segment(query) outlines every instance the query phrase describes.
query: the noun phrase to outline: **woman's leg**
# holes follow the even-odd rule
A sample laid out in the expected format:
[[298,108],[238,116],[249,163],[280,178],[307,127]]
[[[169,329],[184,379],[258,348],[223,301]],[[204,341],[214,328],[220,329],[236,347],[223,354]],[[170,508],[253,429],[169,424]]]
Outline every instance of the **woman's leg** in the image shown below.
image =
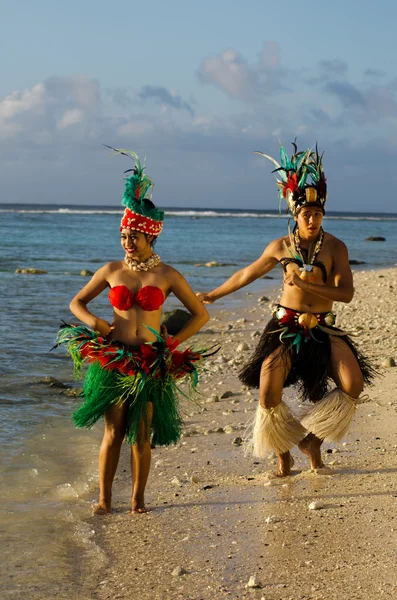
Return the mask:
[[[281,403],[284,383],[290,368],[290,362],[286,363],[284,358],[281,353],[282,348],[279,348],[271,355],[263,361],[260,376],[259,401],[261,406],[266,409],[274,408]],[[290,452],[280,452],[276,450],[278,461],[278,467],[275,474],[280,477],[290,475],[293,462]]]
[[[363,377],[359,365],[353,353],[349,347],[342,339],[331,336],[331,376],[338,388],[353,398],[358,398],[363,388]],[[309,433],[299,445],[299,449],[310,458],[312,470],[324,467],[321,456],[321,446],[324,441],[312,433]]]
[[150,430],[153,413],[153,403],[148,401],[148,409],[147,422],[141,421],[138,436],[141,440],[131,447],[131,453],[132,490],[132,513],[147,513],[150,509],[145,508],[144,497],[145,489],[150,470],[151,460]]
[[104,416],[105,424],[105,429],[99,455],[99,475],[100,491],[99,502],[94,511],[97,514],[104,514],[111,511],[111,506],[112,486],[119,459],[121,446],[125,435],[127,405],[123,404],[112,409],[106,412]]

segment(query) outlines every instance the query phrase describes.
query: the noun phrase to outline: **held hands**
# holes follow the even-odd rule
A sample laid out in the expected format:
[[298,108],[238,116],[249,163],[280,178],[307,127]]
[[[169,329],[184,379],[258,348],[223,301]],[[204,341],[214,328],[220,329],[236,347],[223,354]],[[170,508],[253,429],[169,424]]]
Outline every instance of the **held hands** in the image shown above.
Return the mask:
[[114,328],[113,326],[109,324],[106,320],[98,318],[95,320],[95,324],[93,328],[93,329],[101,334],[102,336],[107,337],[111,332]]
[[211,299],[209,293],[207,293],[197,292],[196,295],[200,301],[204,304],[211,304],[216,300]]

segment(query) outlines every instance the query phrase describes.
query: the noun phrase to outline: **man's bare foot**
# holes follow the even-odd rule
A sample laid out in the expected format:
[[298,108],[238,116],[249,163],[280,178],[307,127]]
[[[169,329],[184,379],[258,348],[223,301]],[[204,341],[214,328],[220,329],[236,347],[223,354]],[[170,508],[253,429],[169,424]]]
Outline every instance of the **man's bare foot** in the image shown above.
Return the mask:
[[289,451],[285,453],[278,453],[278,466],[277,471],[273,474],[278,477],[285,477],[291,475],[291,469],[294,464],[294,460]]
[[98,504],[94,505],[93,510],[93,514],[100,515],[102,515],[111,513],[111,507],[110,503],[100,501]]
[[146,507],[143,499],[133,498],[132,501],[132,508],[131,512],[135,514],[144,514],[152,511],[151,510],[151,509]]
[[299,450],[303,453],[309,457],[311,465],[312,470],[320,469],[324,467],[321,456],[321,450],[322,440],[318,438],[313,434],[309,433],[298,445]]

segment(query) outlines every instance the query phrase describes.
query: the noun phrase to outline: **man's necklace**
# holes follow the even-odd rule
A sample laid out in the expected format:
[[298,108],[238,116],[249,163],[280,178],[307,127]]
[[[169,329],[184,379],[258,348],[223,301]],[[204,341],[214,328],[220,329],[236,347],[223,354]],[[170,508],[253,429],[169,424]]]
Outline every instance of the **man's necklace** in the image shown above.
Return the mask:
[[158,265],[161,261],[160,256],[157,254],[153,253],[147,260],[143,261],[138,261],[127,256],[126,256],[124,260],[128,267],[130,269],[134,271],[147,271],[153,268]]
[[302,249],[300,246],[299,229],[297,228],[294,233],[294,244],[296,252],[303,264],[302,270],[308,271],[312,271],[313,265],[317,257],[321,250],[323,244],[324,236],[324,232],[321,227],[319,235],[315,242],[314,249],[312,253],[311,252],[313,245],[312,243],[308,249]]

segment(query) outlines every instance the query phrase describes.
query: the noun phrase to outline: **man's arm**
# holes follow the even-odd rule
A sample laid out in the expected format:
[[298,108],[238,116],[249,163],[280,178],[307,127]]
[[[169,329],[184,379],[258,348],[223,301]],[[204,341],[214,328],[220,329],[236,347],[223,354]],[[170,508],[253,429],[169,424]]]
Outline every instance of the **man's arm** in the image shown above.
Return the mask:
[[265,249],[261,257],[246,267],[236,272],[226,281],[222,285],[208,293],[198,293],[197,295],[200,300],[205,303],[211,303],[246,286],[273,269],[278,264],[277,251],[280,245],[280,240],[274,240]]
[[287,285],[294,285],[305,292],[311,293],[323,298],[333,301],[348,303],[352,300],[354,293],[352,273],[350,267],[347,248],[345,244],[338,239],[334,251],[334,285],[322,285],[316,284],[302,280],[296,272],[289,274],[284,277],[284,283]]

